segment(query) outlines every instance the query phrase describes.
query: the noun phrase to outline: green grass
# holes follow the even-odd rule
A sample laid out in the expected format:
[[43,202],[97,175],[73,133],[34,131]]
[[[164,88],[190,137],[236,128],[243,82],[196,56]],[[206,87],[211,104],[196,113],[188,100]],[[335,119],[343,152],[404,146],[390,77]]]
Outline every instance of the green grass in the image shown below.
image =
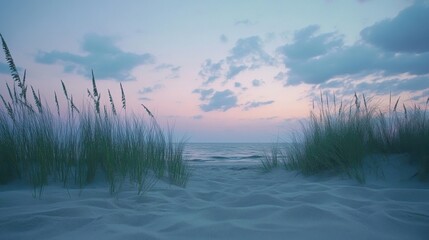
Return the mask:
[[120,114],[114,103],[114,99],[108,90],[110,106],[101,105],[100,94],[97,88],[94,74],[92,74],[92,89],[87,91],[91,104],[80,109],[76,106],[72,96],[68,92],[65,84],[61,81],[63,94],[66,101],[65,111],[61,111],[57,93],[54,93],[55,111],[51,111],[48,105],[42,103],[40,93],[26,84],[26,74],[20,77],[6,43],[0,34],[7,62],[10,68],[13,83],[6,83],[7,95],[0,95],[0,185],[19,179],[26,181],[34,187],[34,194],[40,196],[44,187],[51,181],[57,181],[63,183],[65,187],[75,185],[82,187],[94,181],[97,175],[101,175],[109,183],[109,189],[112,194],[118,192],[123,182],[127,180],[136,185],[139,194],[147,190],[159,179],[165,179],[172,184],[185,186],[189,175],[189,168],[183,158],[184,140],[174,144],[171,130],[165,133],[149,110],[145,107],[149,114],[147,118],[126,111],[126,99],[123,87],[120,85],[122,95],[121,100],[122,106]]
[[333,103],[330,103],[328,97],[321,96],[318,109],[313,108],[308,123],[302,125],[302,134],[295,139],[293,143],[284,148],[274,147],[271,154],[268,154],[262,162],[262,168],[268,171],[281,165],[290,170],[297,170],[306,175],[312,175],[327,172],[335,174],[345,174],[361,182],[365,182],[365,176],[363,167],[365,158],[374,154],[385,154],[404,153],[409,155],[412,161],[418,168],[416,175],[423,180],[427,179],[429,174],[429,119],[426,112],[429,99],[423,109],[416,106],[410,109],[403,105],[403,111],[398,110],[399,98],[393,108],[389,106],[389,112],[383,112],[363,95],[359,97],[356,93],[353,99],[349,104],[337,104],[334,95]]

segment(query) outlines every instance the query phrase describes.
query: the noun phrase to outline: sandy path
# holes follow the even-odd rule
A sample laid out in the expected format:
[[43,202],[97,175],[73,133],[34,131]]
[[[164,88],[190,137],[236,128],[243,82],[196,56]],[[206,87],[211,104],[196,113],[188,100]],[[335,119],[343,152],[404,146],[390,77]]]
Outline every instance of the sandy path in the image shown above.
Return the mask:
[[134,188],[126,185],[117,198],[109,195],[108,188],[99,184],[84,189],[80,195],[77,189],[66,190],[56,186],[48,186],[41,199],[33,199],[31,195],[32,191],[27,187],[12,185],[0,186],[0,239],[183,239],[402,239],[428,239],[429,233],[429,187],[427,183],[373,180],[364,185],[359,184],[352,180],[344,180],[337,178],[303,177],[293,173],[280,170],[269,173],[261,173],[251,166],[207,166],[197,165],[186,189],[170,186],[164,183],[158,183],[152,190],[141,196],[137,196]]

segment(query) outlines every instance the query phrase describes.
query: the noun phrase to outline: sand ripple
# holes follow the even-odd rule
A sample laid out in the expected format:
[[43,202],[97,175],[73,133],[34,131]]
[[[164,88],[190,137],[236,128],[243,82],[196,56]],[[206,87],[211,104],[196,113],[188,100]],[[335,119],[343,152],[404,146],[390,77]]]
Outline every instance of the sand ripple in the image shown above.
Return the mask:
[[41,199],[32,199],[31,190],[22,186],[16,189],[9,186],[0,188],[0,239],[189,239],[426,239],[429,234],[429,186],[418,182],[402,184],[379,180],[360,185],[352,180],[313,177],[305,178],[293,173],[280,171],[264,174],[251,167],[244,168],[225,166],[195,166],[194,173],[186,189],[179,188],[162,183],[157,184],[151,191],[142,196],[137,196],[135,189],[125,185],[122,192],[116,197],[109,196],[107,188],[94,186],[81,191],[74,189],[66,190],[53,186],[47,187]]

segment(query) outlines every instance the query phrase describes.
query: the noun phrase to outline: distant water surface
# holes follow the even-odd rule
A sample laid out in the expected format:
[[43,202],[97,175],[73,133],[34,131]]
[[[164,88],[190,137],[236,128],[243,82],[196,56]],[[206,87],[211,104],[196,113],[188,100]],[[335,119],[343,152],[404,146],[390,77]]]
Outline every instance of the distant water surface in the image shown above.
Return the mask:
[[272,143],[187,143],[185,149],[184,154],[185,158],[193,164],[217,164],[240,163],[246,164],[260,163],[261,159],[264,158],[264,151],[268,153],[273,145]]

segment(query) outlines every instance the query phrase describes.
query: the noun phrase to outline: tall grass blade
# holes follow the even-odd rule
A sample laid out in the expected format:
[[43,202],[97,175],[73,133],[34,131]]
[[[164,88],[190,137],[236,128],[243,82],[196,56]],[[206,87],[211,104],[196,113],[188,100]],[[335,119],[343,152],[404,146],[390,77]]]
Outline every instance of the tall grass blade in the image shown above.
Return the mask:
[[396,112],[397,108],[400,98],[399,96],[398,99],[397,99],[393,109],[393,112]]
[[95,108],[98,115],[99,113],[100,115],[100,96],[98,92],[96,84],[93,70],[91,70],[92,80],[93,90],[93,94],[91,95],[93,99]]
[[151,118],[154,118],[154,116],[148,108],[143,104],[141,104],[147,113]]
[[6,85],[10,99],[12,100],[10,101],[16,101],[13,95],[10,87],[8,83],[6,83]]

